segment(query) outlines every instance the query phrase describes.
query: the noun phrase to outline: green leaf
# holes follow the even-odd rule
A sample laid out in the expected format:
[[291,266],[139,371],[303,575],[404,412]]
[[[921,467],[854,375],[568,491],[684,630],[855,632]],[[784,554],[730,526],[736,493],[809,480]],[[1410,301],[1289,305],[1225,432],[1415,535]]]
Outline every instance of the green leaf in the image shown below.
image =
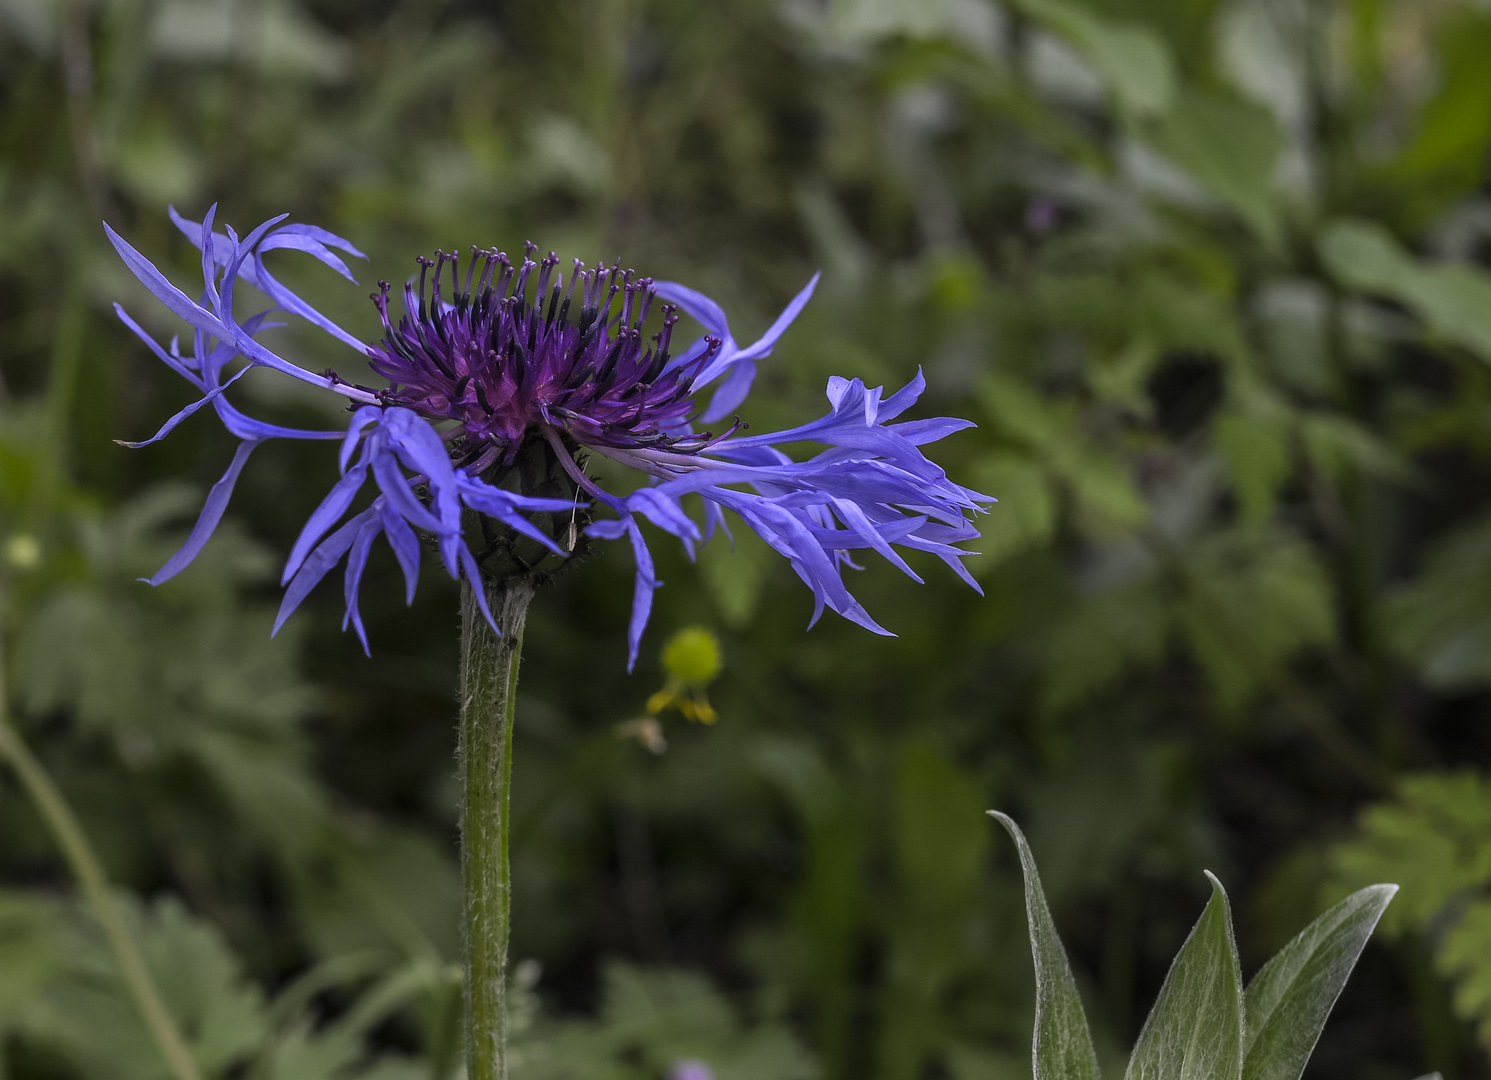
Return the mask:
[[1083,7],[1060,0],[1016,0],[1014,6],[1068,42],[1090,62],[1105,82],[1123,110],[1136,117],[1157,115],[1169,109],[1176,93],[1176,76],[1173,60],[1162,39],[1144,26],[1104,18]]
[[1336,882],[1352,888],[1387,879],[1403,883],[1396,903],[1383,920],[1384,933],[1398,933],[1406,929],[1421,929],[1437,923],[1446,907],[1470,890],[1482,890],[1491,882],[1491,782],[1469,769],[1453,773],[1422,773],[1401,779],[1395,799],[1370,805],[1360,814],[1357,836],[1335,848],[1330,860]]
[[1388,177],[1398,184],[1400,202],[1424,215],[1440,213],[1444,206],[1476,188],[1481,183],[1487,142],[1491,137],[1491,66],[1484,62],[1491,45],[1491,22],[1482,11],[1465,10],[1437,24],[1436,91],[1423,105],[1412,128],[1412,138],[1386,170]]
[[1209,192],[1234,209],[1266,244],[1275,245],[1281,240],[1276,202],[1272,190],[1275,163],[1282,147],[1282,138],[1272,114],[1262,106],[1229,97],[1189,90],[1146,136],[1148,142],[1170,161],[1184,169]]
[[1331,273],[1348,287],[1398,300],[1412,308],[1436,334],[1477,354],[1482,360],[1491,361],[1491,276],[1470,266],[1453,264],[1434,265],[1421,263],[1408,255],[1386,229],[1374,223],[1346,220],[1327,225],[1319,240],[1319,251]]
[[1491,684],[1491,568],[1485,555],[1491,543],[1491,518],[1483,517],[1435,542],[1417,579],[1387,594],[1379,622],[1391,646],[1414,666],[1419,677],[1435,689],[1454,690]]
[[1278,492],[1290,475],[1292,463],[1287,416],[1282,408],[1264,406],[1227,412],[1217,417],[1212,426],[1213,445],[1227,466],[1239,501],[1242,519],[1249,528],[1256,528],[1264,523],[1272,512]]
[[61,957],[56,937],[60,920],[56,903],[48,899],[18,891],[8,890],[0,892],[0,984],[0,1031],[9,1026],[13,1020],[59,970]]
[[1336,630],[1330,581],[1308,547],[1288,538],[1264,545],[1243,543],[1238,536],[1224,536],[1205,542],[1193,556],[1188,595],[1180,611],[1193,651],[1208,676],[1220,706],[1237,709],[1294,654],[1305,647],[1329,642]]
[[1435,966],[1443,974],[1455,980],[1454,1005],[1457,1014],[1475,1023],[1478,1036],[1483,1046],[1491,1048],[1491,900],[1482,897],[1467,903],[1457,922],[1443,936],[1435,955]]
[[1289,943],[1258,972],[1246,991],[1247,1040],[1243,1072],[1244,1080],[1299,1080],[1334,1004],[1385,908],[1397,891],[1397,885],[1378,884],[1357,891],[1324,913]]
[[988,813],[1004,826],[1017,846],[1024,876],[1026,908],[1036,978],[1036,1011],[1032,1054],[1035,1080],[1097,1080],[1099,1070],[1082,1003],[1063,947],[1049,912],[1033,856],[1022,832],[1010,817],[992,809]]
[[1126,1080],[1238,1080],[1243,1067],[1244,1003],[1228,899],[1219,881],[1207,871],[1214,892],[1209,904],[1172,964],[1155,1005],[1141,1031],[1126,1072]]
[[[260,993],[247,979],[219,929],[191,915],[175,897],[163,897],[144,909],[131,895],[116,893],[165,1006],[182,1032],[195,1059],[207,1075],[219,1075],[244,1059],[261,1042],[267,1027]],[[24,1034],[61,1051],[83,1077],[113,1080],[162,1080],[170,1075],[119,974],[116,962],[92,916],[78,907],[63,924],[57,936],[63,967],[24,1009]]]
[[1418,932],[1433,945],[1435,968],[1454,983],[1453,1012],[1476,1025],[1482,1044],[1491,1049],[1491,901],[1486,891],[1491,875],[1491,783],[1469,769],[1458,773],[1427,773],[1402,779],[1396,799],[1372,805],[1361,814],[1357,837],[1335,847],[1330,859],[1336,888],[1389,877],[1404,883],[1398,900],[1382,918],[1383,933]]

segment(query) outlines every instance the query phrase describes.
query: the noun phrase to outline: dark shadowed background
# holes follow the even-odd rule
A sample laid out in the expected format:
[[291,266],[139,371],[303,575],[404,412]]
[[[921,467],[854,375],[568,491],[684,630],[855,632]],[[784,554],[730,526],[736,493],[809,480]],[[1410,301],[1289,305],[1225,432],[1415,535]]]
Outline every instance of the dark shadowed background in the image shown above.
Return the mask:
[[[519,1078],[660,1078],[680,1058],[707,1061],[719,1080],[1007,1080],[1028,1076],[1032,983],[1017,864],[985,808],[1011,811],[1027,828],[1112,1076],[1217,873],[1234,895],[1245,974],[1345,889],[1380,879],[1405,886],[1338,1008],[1311,1068],[1330,1080],[1486,1075],[1491,1023],[1491,746],[1491,199],[1491,10],[1454,0],[591,0],[540,4],[327,0],[0,0],[0,547],[6,688],[18,725],[58,779],[128,901],[162,991],[213,1078],[384,1080],[451,1076],[460,1040],[454,775],[456,588],[432,567],[408,609],[388,550],[375,551],[363,594],[373,658],[340,630],[341,590],[327,583],[272,642],[279,562],[336,473],[333,447],[266,444],[249,465],[219,537],[189,572],[158,590],[140,584],[180,542],[234,445],[206,411],[151,449],[123,450],[189,401],[191,393],[116,321],[115,299],[158,333],[176,331],[103,242],[103,218],[191,291],[197,252],[169,225],[167,205],[247,230],[274,213],[334,229],[370,254],[356,288],[292,252],[276,256],[287,280],[357,334],[375,335],[374,282],[405,279],[421,252],[524,242],[689,283],[717,298],[748,342],[818,268],[823,285],[762,371],[744,417],[761,431],[818,416],[830,374],[898,387],[922,367],[931,387],[916,412],[977,420],[934,452],[955,479],[997,496],[974,568],[982,599],[929,560],[923,586],[872,563],[852,586],[897,639],[879,639],[830,615],[809,632],[810,596],[783,562],[750,535],[711,543],[694,566],[660,537],[662,588],[636,675],[624,672],[630,553],[605,549],[539,597],[530,620],[518,720],[515,810]],[[165,1075],[42,823],[7,776],[0,794],[0,1076],[150,1080]],[[662,684],[661,644],[691,624],[712,628],[724,646],[712,727],[664,714],[664,753],[616,733]],[[311,427],[344,422],[321,398],[255,373],[233,392],[257,414]],[[299,328],[271,333],[304,366],[368,380],[355,354]]]

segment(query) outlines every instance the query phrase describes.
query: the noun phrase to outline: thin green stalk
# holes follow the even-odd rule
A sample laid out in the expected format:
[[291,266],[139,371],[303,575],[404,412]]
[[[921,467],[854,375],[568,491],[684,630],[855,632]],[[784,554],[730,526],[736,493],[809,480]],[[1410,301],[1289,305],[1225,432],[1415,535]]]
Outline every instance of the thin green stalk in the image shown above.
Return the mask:
[[0,671],[0,757],[9,762],[58,843],[92,911],[103,928],[129,990],[175,1080],[202,1080],[196,1065],[175,1024],[163,1004],[145,964],[108,887],[107,878],[76,817],[41,762],[32,753],[8,718],[3,675]]
[[[513,577],[502,582],[463,583],[461,611],[461,698],[459,766],[463,787],[461,823],[466,961],[466,1031],[468,1080],[507,1080],[506,968],[510,925],[509,802],[515,696],[526,613],[534,591],[530,580]],[[487,603],[503,636],[495,636],[481,612],[474,589],[484,587]]]

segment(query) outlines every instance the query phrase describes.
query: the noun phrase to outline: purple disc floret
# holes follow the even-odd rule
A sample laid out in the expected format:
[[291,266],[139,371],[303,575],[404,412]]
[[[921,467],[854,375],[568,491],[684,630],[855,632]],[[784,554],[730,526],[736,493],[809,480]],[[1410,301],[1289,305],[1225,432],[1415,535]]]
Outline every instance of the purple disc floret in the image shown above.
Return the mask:
[[[729,417],[747,396],[757,367],[812,296],[816,274],[757,342],[741,348],[716,302],[683,286],[576,260],[565,274],[553,252],[535,263],[531,244],[517,264],[500,251],[472,248],[463,268],[458,256],[437,252],[403,288],[403,314],[391,313],[386,281],[373,298],[382,323],[382,340],[369,345],[322,315],[268,273],[263,255],[278,248],[299,250],[353,281],[342,254],[365,258],[353,245],[325,230],[271,219],[240,240],[231,227],[214,233],[215,206],[198,225],[171,211],[172,220],[201,252],[203,283],[197,300],[180,290],[106,224],[109,240],[144,286],[192,329],[191,348],[163,347],[116,304],[120,319],[201,395],[138,447],[161,439],[183,420],[208,404],[241,443],[226,473],[214,486],[187,542],[149,582],[159,585],[189,564],[213,533],[252,449],[272,438],[341,440],[340,477],[304,526],[284,569],[285,592],[276,630],[327,572],[344,561],[345,617],[367,647],[357,596],[373,540],[385,536],[414,595],[423,539],[434,546],[448,573],[478,582],[483,566],[467,540],[469,521],[535,542],[561,559],[571,550],[534,519],[601,505],[616,515],[586,525],[586,537],[630,540],[636,561],[636,587],[629,633],[629,663],[634,663],[658,582],[639,517],[680,539],[690,554],[733,514],[787,559],[814,595],[813,623],[827,607],[877,633],[887,634],[850,595],[841,576],[857,549],[873,549],[918,582],[897,548],[931,552],[977,589],[962,560],[972,553],[955,545],[978,535],[970,518],[993,500],[952,482],[919,448],[972,424],[948,418],[895,422],[922,394],[922,375],[890,396],[855,379],[831,378],[828,415],[808,424],[772,434],[746,435],[738,418],[718,434],[693,428]],[[225,390],[254,366],[273,369],[347,398],[353,411],[346,431],[295,430],[250,418],[226,401]],[[303,368],[268,349],[256,336],[276,311],[295,315],[357,350],[387,385],[374,388]],[[510,490],[503,479],[527,453],[551,455],[572,485],[573,498],[551,498]],[[645,473],[647,483],[627,495],[608,493],[585,471],[586,453]],[[269,310],[239,321],[232,298],[241,279],[268,297]],[[680,308],[703,326],[705,335],[676,356],[671,350]],[[780,446],[811,441],[823,449],[806,460],[793,460]],[[353,505],[370,478],[378,492],[356,512]],[[695,398],[713,383],[712,401],[701,411]],[[644,328],[655,307],[661,326],[649,337]]]

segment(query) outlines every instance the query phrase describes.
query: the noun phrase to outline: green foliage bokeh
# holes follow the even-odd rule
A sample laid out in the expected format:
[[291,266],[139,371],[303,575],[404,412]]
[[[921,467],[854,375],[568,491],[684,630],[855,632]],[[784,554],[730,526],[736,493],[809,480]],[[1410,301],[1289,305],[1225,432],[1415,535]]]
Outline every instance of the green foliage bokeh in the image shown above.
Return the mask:
[[[955,479],[998,497],[972,567],[982,598],[929,562],[924,586],[872,564],[852,585],[895,640],[832,619],[805,630],[812,602],[785,564],[750,535],[711,542],[693,563],[659,542],[661,589],[638,674],[624,672],[630,557],[605,549],[542,594],[529,617],[515,759],[516,1076],[658,1078],[681,1060],[707,1061],[718,1080],[1001,1080],[1030,1075],[1031,973],[1019,870],[982,811],[999,806],[1025,822],[1107,1073],[1116,1076],[1215,872],[1231,889],[1244,975],[1348,889],[1377,880],[1404,886],[1311,1066],[1320,1077],[1485,1076],[1491,1037],[1491,741],[1491,200],[1491,15],[1467,0],[575,0],[545,4],[322,0],[0,0],[0,636],[10,708],[99,848],[166,998],[209,1075],[275,1080],[444,1078],[458,1063],[461,1030],[454,776],[455,588],[429,567],[411,608],[386,550],[373,555],[363,605],[374,656],[340,631],[340,590],[327,585],[270,641],[279,561],[336,472],[332,449],[270,444],[255,453],[219,536],[189,572],[158,590],[139,584],[175,549],[233,446],[205,411],[150,449],[125,451],[190,397],[118,322],[114,300],[166,338],[174,328],[103,243],[102,218],[186,285],[196,256],[166,217],[167,204],[247,229],[277,212],[336,230],[369,254],[356,287],[284,252],[284,276],[345,327],[373,336],[372,282],[403,280],[417,254],[478,243],[611,258],[714,295],[749,341],[818,268],[820,292],[762,369],[745,417],[760,431],[816,416],[830,374],[899,386],[921,366],[930,386],[917,415],[967,415],[980,425],[934,448]],[[31,1080],[165,1076],[40,820],[10,779],[0,780],[0,1074]],[[666,747],[620,736],[668,679],[657,654],[674,632],[702,624],[723,641],[711,727],[662,714]],[[340,424],[337,407],[258,372],[234,390],[255,413],[307,427]],[[361,375],[336,343],[294,328],[270,333],[306,367]]]

